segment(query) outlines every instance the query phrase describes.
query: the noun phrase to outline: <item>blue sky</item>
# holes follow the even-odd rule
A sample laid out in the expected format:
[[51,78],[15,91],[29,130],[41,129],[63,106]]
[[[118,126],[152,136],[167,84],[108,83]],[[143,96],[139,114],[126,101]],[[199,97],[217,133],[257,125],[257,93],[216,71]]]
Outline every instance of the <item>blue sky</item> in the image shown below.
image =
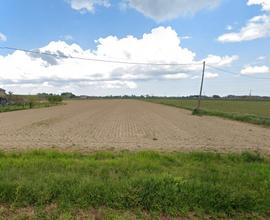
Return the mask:
[[36,57],[31,54],[0,49],[0,87],[19,93],[53,92],[58,93],[66,91],[71,91],[77,94],[100,95],[136,94],[173,95],[186,95],[198,93],[201,68],[200,63],[204,60],[211,66],[228,71],[224,72],[207,67],[207,74],[204,92],[207,95],[248,94],[250,89],[257,95],[270,95],[270,0],[209,0],[205,1],[185,0],[74,0],[0,0],[0,47],[16,47],[30,50],[35,49],[41,52],[60,53],[69,56],[78,56],[86,58],[110,59],[134,62],[169,63],[195,63],[195,66],[184,67],[166,66],[114,65],[69,59],[53,60],[43,56]]

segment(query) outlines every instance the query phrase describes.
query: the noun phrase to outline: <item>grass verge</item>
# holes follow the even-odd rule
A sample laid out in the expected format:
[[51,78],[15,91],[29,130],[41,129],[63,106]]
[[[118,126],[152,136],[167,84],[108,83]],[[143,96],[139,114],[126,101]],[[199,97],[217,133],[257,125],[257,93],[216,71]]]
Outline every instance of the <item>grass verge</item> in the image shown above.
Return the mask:
[[37,217],[43,213],[45,218],[51,215],[58,216],[65,215],[67,219],[75,218],[78,214],[95,213],[100,209],[104,219],[111,219],[107,216],[116,215],[124,219],[133,218],[153,218],[161,216],[189,216],[191,212],[196,216],[207,216],[244,218],[248,216],[265,218],[270,217],[270,158],[264,158],[255,153],[231,154],[207,153],[168,153],[146,152],[99,152],[86,155],[75,153],[64,153],[53,151],[33,151],[21,153],[0,153],[0,205],[0,214],[8,216],[20,209],[32,210],[33,215]]
[[6,112],[15,111],[31,109],[40,108],[45,108],[54,106],[62,104],[63,103],[53,103],[45,102],[44,103],[40,103],[34,104],[34,106],[29,105],[31,104],[19,104],[9,105],[1,106],[0,104],[0,113],[2,112]]
[[199,116],[205,115],[212,116],[216,116],[220,117],[234,120],[239,121],[256,124],[259,125],[269,126],[270,128],[270,117],[266,117],[254,115],[248,114],[242,114],[242,115],[235,113],[230,113],[222,112],[212,111],[201,109],[200,110],[194,109],[192,112],[193,115],[201,115]]
[[[184,100],[182,105],[182,100],[175,100],[158,99],[154,99],[150,100],[146,100],[155,103],[162,104],[175,107],[181,108],[192,111],[192,114],[197,115],[203,116],[204,115],[212,116],[216,116],[228,119],[244,122],[270,127],[270,117],[261,115],[250,114],[246,113],[242,113],[230,112],[233,107],[231,107],[230,111],[226,112],[226,110],[219,110],[209,109],[202,107],[202,109],[198,110],[194,109],[196,105],[193,104],[197,101],[195,100]],[[222,104],[222,100],[217,101],[213,100],[212,102],[216,102],[216,105],[220,105],[220,103]],[[231,105],[237,104],[237,101],[230,101]],[[260,102],[258,102],[254,101],[254,102],[250,101],[250,102],[252,102],[252,106],[253,106]],[[208,103],[212,101],[207,100]],[[242,105],[241,108],[245,108]],[[266,101],[261,103],[266,103]],[[248,103],[249,101],[245,101]],[[226,101],[223,101],[224,102],[226,103]],[[257,107],[260,108],[260,106]],[[234,108],[237,109],[237,107]],[[248,109],[245,110],[248,111]]]

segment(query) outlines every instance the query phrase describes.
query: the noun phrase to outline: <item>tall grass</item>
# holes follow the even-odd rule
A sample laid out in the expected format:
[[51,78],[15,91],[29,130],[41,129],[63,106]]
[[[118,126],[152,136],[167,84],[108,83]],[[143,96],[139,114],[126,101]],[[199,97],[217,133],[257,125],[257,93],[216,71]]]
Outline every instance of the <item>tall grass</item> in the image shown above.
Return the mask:
[[63,153],[52,151],[35,151],[26,153],[0,153],[0,204],[16,207],[45,207],[55,203],[60,210],[68,210],[71,214],[74,209],[85,209],[103,207],[115,210],[130,211],[138,210],[142,212],[161,214],[172,216],[184,216],[190,213],[200,213],[213,216],[220,215],[230,216],[255,214],[261,216],[270,216],[270,159],[262,157],[258,154],[247,153],[239,154],[195,153],[117,152],[99,152],[86,155],[71,153]]
[[20,104],[4,105],[0,105],[0,112],[7,112],[14,111],[25,110],[33,108],[44,108],[54,106],[60,104],[58,103],[41,102],[40,103],[30,104],[28,103],[24,104]]
[[216,116],[234,120],[239,121],[251,123],[260,125],[269,126],[270,126],[270,117],[266,117],[254,115],[247,114],[239,115],[241,114],[231,113],[221,112],[205,110],[200,110],[194,109],[192,113],[195,115],[201,115]]

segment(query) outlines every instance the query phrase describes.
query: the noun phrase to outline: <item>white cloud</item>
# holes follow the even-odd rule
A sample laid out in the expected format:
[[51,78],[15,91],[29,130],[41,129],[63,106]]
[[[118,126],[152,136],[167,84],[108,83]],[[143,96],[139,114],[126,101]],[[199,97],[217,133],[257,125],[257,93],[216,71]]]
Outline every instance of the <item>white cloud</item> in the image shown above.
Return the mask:
[[63,39],[67,41],[72,41],[73,40],[73,36],[71,35],[67,35],[63,36]]
[[202,78],[198,75],[195,75],[191,77],[192,80]]
[[137,88],[137,84],[135,82],[127,81],[121,81],[117,80],[115,81],[106,81],[101,84],[101,87],[105,89],[115,89],[126,88],[133,89]]
[[72,9],[82,12],[82,13],[87,12],[94,12],[95,7],[96,5],[100,5],[105,7],[109,7],[110,5],[109,0],[66,0],[70,5]]
[[241,70],[241,74],[246,75],[261,74],[270,73],[270,69],[269,67],[264,65],[262,66],[251,66],[249,65],[245,67]]
[[256,39],[268,37],[270,36],[270,16],[268,15],[262,15],[260,16],[256,16],[249,20],[247,24],[238,32],[233,32],[224,34],[218,37],[218,41],[223,42],[221,43],[232,42],[238,42],[254,40]]
[[[201,60],[196,60],[196,54],[190,50],[181,46],[181,37],[170,27],[159,27],[154,29],[149,33],[145,34],[140,38],[129,36],[123,38],[119,38],[115,36],[109,36],[105,38],[101,38],[96,41],[97,46],[95,50],[83,49],[77,44],[68,44],[63,41],[52,41],[47,46],[37,49],[37,51],[55,54],[66,58],[58,59],[51,56],[26,53],[27,52],[17,51],[6,56],[0,56],[0,85],[4,85],[17,91],[22,91],[21,85],[24,85],[24,93],[28,84],[30,89],[26,92],[51,91],[57,91],[59,92],[67,90],[73,91],[77,88],[86,88],[89,92],[96,88],[110,89],[125,88],[135,89],[141,81],[152,80],[163,80],[184,79],[192,76],[202,70]],[[163,66],[157,65],[133,65],[88,61],[70,58],[71,56],[92,59],[120,60],[124,61],[150,63],[168,63],[173,64],[180,63],[184,64],[195,63],[200,65],[169,65]],[[211,64],[217,66],[227,66],[239,58],[236,56],[226,56],[222,57],[214,55],[209,55],[205,60]]]
[[[179,17],[179,16],[192,15],[201,10],[206,9],[211,9],[217,6],[221,0],[194,0],[190,1],[186,0],[142,0],[121,0],[119,4],[121,9],[125,10],[128,8],[133,8],[146,16],[151,18],[157,21],[161,21],[173,19]],[[110,0],[66,0],[70,5],[72,9],[79,11],[83,13],[88,12],[94,12],[96,6],[98,5],[106,7],[110,7]]]
[[2,33],[0,31],[0,42],[3,41],[3,42],[7,41],[7,37]]
[[188,78],[188,74],[182,73],[178,73],[174,74],[167,74],[163,76],[164,79],[175,80],[180,79],[184,79]]
[[[262,15],[256,16],[248,20],[245,26],[241,28],[238,32],[232,32],[226,33],[218,37],[218,41],[223,43],[232,42],[236,42],[249,41],[262,38],[270,37],[270,16],[269,14],[266,14]],[[247,3],[248,6],[255,5],[259,5],[261,6],[263,11],[265,11],[270,12],[270,0],[248,0]],[[226,30],[230,31],[232,30],[232,26],[227,26]]]
[[248,0],[247,6],[248,5],[260,5],[262,6],[262,10],[266,11],[270,11],[270,1],[268,0]]
[[96,41],[98,43],[96,53],[102,56],[112,57],[116,57],[122,59],[126,59],[139,61],[144,62],[174,63],[178,63],[180,62],[184,63],[191,62],[194,60],[196,54],[186,48],[182,48],[180,45],[181,42],[179,37],[175,30],[170,27],[159,27],[152,30],[151,33],[145,34],[143,35],[142,39],[138,39],[132,36],[128,36],[124,38],[120,39],[114,36],[110,36],[105,38],[101,38]]
[[192,38],[191,36],[185,36],[181,37],[181,40],[188,40]]
[[267,58],[264,56],[260,56],[255,60],[265,60]]
[[220,0],[202,0],[198,1],[194,0],[169,0],[171,1],[165,0],[124,0],[127,6],[125,7],[129,7],[133,8],[142,13],[146,16],[158,21],[161,21],[168,20],[176,18],[180,16],[191,15],[201,10],[206,9],[210,9],[215,7],[219,4]]
[[216,78],[220,75],[216,73],[206,72],[205,77],[207,79],[211,79]]
[[231,56],[226,56],[222,57],[214,55],[208,55],[206,59],[203,60],[205,60],[207,64],[218,66],[228,66],[235,61],[239,59],[239,56],[235,55]]
[[233,28],[231,25],[227,25],[226,30],[231,31]]

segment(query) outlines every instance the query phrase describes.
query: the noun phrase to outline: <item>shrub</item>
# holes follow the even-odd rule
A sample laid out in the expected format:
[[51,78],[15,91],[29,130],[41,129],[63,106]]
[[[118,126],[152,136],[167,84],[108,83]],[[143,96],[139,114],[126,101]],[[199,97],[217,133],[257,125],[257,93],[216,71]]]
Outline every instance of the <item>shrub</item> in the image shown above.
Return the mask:
[[29,105],[29,107],[30,109],[34,107],[35,106],[37,102],[37,98],[33,96],[31,97],[30,97],[28,101]]
[[243,152],[242,155],[243,160],[247,162],[263,162],[264,160],[264,159],[261,155],[260,153],[256,152]]
[[201,116],[204,115],[205,112],[203,110],[195,108],[194,110],[193,108],[192,115],[197,115]]
[[63,98],[61,96],[57,95],[51,95],[49,96],[48,97],[48,101],[51,103],[59,103],[63,101]]
[[63,92],[65,93],[61,93],[61,95],[63,98],[72,99],[70,98],[75,98],[76,97],[73,93],[67,92]]

